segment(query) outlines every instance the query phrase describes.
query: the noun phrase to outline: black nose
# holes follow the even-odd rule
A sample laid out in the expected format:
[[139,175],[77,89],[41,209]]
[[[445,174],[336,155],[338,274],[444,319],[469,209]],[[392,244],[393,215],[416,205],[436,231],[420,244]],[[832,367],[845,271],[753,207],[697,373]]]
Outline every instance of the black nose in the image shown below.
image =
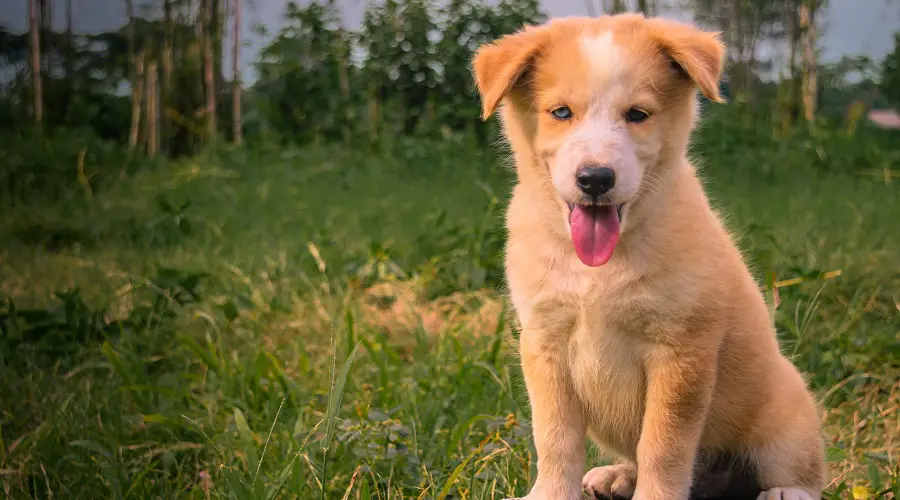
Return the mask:
[[612,189],[615,184],[615,171],[610,167],[595,165],[584,165],[579,167],[576,173],[576,184],[586,195],[596,198],[606,193]]

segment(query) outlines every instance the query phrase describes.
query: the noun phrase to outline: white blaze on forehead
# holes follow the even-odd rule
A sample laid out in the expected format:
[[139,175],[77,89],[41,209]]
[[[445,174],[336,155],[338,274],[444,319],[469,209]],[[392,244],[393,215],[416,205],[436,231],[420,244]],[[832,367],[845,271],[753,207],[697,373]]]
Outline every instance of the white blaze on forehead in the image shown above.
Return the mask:
[[620,50],[613,40],[613,35],[611,31],[607,31],[593,35],[582,37],[581,42],[582,49],[589,64],[592,80],[593,85],[601,85],[613,77],[622,63],[622,55]]

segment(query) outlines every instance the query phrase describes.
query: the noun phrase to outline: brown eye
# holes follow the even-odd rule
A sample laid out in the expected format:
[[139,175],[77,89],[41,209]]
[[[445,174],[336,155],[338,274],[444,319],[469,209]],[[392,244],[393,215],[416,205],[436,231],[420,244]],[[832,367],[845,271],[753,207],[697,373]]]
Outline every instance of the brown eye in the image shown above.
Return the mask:
[[627,122],[632,123],[640,123],[646,120],[650,115],[646,112],[636,108],[631,108],[624,115]]

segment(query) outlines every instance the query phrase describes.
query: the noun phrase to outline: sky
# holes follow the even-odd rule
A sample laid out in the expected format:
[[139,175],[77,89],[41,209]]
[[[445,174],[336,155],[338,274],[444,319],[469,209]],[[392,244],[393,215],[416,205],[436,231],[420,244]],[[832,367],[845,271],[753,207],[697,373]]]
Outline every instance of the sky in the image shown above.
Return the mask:
[[[892,49],[894,32],[900,31],[900,0],[829,0],[824,16],[820,44],[823,61],[833,62],[845,55],[865,55],[879,61]],[[242,65],[245,71],[245,81],[253,81],[252,64],[259,51],[266,43],[266,39],[255,34],[253,28],[256,23],[263,23],[269,33],[277,33],[287,0],[249,0],[249,7],[245,7],[243,38],[246,42],[242,54]],[[110,30],[122,25],[126,20],[125,0],[71,0],[73,5],[73,21],[76,31],[90,33]],[[27,0],[0,0],[0,24],[14,31],[23,31],[27,25]],[[552,17],[587,14],[586,0],[541,0],[543,11]],[[344,25],[350,29],[358,27],[365,7],[372,0],[338,0]],[[65,1],[54,0],[54,26],[65,26]],[[690,15],[684,11],[668,10],[661,12],[663,16],[690,21]],[[230,62],[226,62],[224,70],[230,73]],[[141,0],[136,0],[136,4],[146,3]]]

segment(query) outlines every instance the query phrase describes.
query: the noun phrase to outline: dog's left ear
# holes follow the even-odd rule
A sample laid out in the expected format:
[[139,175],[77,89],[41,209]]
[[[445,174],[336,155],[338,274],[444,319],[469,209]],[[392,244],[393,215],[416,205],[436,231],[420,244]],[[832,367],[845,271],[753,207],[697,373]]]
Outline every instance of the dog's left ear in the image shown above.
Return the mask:
[[542,44],[544,31],[540,26],[530,26],[518,32],[504,36],[494,42],[483,45],[476,51],[473,60],[473,69],[476,85],[482,100],[482,119],[487,120],[495,112],[501,101],[527,71],[532,61]]
[[707,98],[715,102],[721,103],[725,102],[719,92],[719,84],[724,64],[725,48],[719,37],[719,33],[702,31],[689,25],[673,21],[658,19],[648,20],[652,27],[652,32],[654,37],[663,49],[694,83]]

